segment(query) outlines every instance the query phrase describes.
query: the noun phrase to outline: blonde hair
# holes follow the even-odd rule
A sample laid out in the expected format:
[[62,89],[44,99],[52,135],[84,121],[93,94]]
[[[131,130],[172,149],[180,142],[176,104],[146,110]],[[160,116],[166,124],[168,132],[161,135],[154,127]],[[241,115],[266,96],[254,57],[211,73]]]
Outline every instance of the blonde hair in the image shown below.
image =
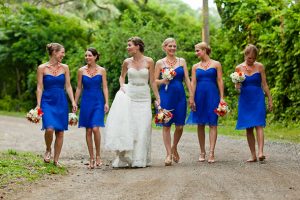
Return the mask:
[[258,50],[256,46],[252,44],[248,44],[244,50],[244,55],[246,56],[252,53],[254,54],[255,58],[256,58],[258,54]]
[[49,55],[51,56],[53,53],[53,52],[57,52],[60,51],[63,47],[64,49],[63,45],[62,45],[58,43],[50,43],[46,45],[46,49]]
[[162,44],[162,48],[164,52],[164,47],[165,47],[170,43],[175,42],[176,44],[176,40],[173,38],[167,38],[167,40],[166,38]]
[[210,55],[211,51],[211,47],[205,42],[202,42],[197,44],[196,43],[195,48],[198,48],[202,50],[205,50],[206,54],[209,55]]

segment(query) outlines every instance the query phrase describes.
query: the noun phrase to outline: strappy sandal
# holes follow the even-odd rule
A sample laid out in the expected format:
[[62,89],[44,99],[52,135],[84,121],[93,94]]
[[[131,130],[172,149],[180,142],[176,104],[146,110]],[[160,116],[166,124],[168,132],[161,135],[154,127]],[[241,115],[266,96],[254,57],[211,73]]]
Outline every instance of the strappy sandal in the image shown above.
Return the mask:
[[258,156],[259,161],[263,161],[267,158],[263,155],[259,157]]
[[200,155],[198,161],[200,162],[204,162],[205,161],[205,157],[206,153],[204,152],[205,153],[200,153]]
[[61,168],[62,166],[58,161],[54,161],[53,163],[56,167]]
[[209,156],[208,163],[215,163],[214,152],[215,151],[210,151]]
[[51,157],[51,149],[50,151],[46,151],[44,155],[44,162],[46,163],[50,163]]
[[[97,156],[96,159],[96,167],[101,167],[103,164],[101,158],[100,160],[100,156]],[[99,163],[98,161],[99,159]]]
[[88,169],[94,169],[95,167],[95,161],[92,159],[90,159],[90,162],[88,166]]
[[172,155],[168,155],[165,160],[165,166],[171,166],[172,164]]

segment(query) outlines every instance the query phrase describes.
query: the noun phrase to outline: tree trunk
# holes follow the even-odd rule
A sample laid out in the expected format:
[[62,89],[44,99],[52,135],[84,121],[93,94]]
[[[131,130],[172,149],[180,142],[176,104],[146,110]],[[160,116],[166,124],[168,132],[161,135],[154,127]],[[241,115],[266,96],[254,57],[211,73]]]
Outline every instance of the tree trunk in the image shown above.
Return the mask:
[[202,41],[207,42],[205,43],[209,44],[209,15],[208,0],[203,0],[203,7],[202,14],[203,18],[202,35]]
[[17,94],[19,100],[21,95],[21,91],[20,80],[21,82],[20,77],[20,73],[18,68],[16,66],[16,80]]

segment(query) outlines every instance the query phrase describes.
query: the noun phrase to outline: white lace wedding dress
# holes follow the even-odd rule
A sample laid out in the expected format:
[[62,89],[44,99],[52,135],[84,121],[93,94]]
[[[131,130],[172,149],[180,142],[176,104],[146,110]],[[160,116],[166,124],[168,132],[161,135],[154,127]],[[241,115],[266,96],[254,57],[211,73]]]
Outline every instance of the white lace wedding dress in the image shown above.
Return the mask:
[[152,118],[151,107],[151,102],[150,89],[148,84],[149,76],[148,68],[143,68],[139,70],[132,68],[128,68],[128,83],[125,87],[125,93],[122,91],[118,91],[113,102],[107,118],[104,141],[106,150],[116,150],[117,156],[112,163],[113,167],[145,167],[151,165],[151,130],[152,132],[151,123]]

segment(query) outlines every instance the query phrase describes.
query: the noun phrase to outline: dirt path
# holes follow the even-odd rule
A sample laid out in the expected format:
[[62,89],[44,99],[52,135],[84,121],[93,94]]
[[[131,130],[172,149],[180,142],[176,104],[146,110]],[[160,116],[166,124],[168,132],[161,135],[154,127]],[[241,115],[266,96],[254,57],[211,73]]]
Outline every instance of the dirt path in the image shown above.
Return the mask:
[[[220,136],[217,143],[216,152],[217,163],[213,164],[196,162],[198,155],[198,144],[196,134],[184,133],[178,149],[182,159],[180,163],[169,167],[164,167],[163,162],[165,154],[160,132],[154,131],[152,138],[152,154],[153,166],[141,169],[112,169],[110,163],[114,154],[110,152],[102,151],[102,155],[106,165],[102,169],[88,170],[84,164],[87,160],[88,154],[85,142],[84,129],[72,128],[66,132],[61,160],[69,169],[69,174],[65,176],[52,176],[14,191],[0,191],[6,193],[3,199],[42,200],[56,199],[60,200],[99,199],[141,199],[145,200],[160,199],[259,199],[300,199],[300,145],[286,143],[266,142],[265,149],[268,160],[264,163],[256,163],[248,164],[243,161],[249,157],[249,151],[245,139],[238,140]],[[12,149],[37,152],[42,154],[44,150],[43,141],[43,133],[39,130],[41,126],[28,123],[25,119],[0,116],[0,150]]]

